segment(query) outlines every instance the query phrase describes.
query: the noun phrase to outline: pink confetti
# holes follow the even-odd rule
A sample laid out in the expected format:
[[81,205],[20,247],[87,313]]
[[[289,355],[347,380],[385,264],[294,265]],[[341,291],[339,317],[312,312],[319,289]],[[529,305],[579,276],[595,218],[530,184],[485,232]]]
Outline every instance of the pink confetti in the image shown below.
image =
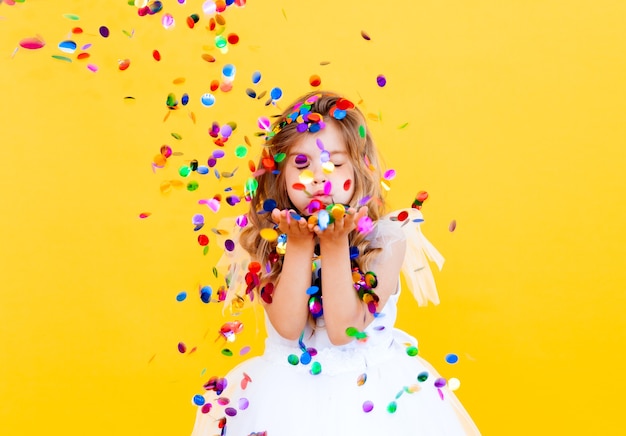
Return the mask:
[[372,231],[373,229],[373,223],[372,219],[368,216],[363,216],[365,217],[360,218],[357,224],[357,228],[360,233],[366,234]]
[[19,44],[22,48],[31,49],[29,50],[39,49],[45,46],[45,41],[40,37],[36,37],[32,38],[28,38],[22,39],[19,43]]

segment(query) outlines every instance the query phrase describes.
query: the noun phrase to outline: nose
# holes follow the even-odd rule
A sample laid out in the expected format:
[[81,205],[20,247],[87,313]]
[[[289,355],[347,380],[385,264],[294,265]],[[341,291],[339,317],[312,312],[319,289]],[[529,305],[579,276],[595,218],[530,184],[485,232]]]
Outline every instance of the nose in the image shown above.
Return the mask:
[[314,174],[313,183],[317,184],[321,184],[325,183],[327,179],[327,175],[324,171],[321,165],[317,165],[316,170],[315,168]]

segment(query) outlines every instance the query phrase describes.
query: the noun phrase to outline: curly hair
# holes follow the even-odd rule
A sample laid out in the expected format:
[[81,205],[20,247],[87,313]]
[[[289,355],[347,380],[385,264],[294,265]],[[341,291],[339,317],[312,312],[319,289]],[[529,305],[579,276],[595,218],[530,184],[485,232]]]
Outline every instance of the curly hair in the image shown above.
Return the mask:
[[[357,107],[347,110],[344,118],[338,120],[330,116],[331,111],[342,97],[336,93],[318,91],[309,93],[296,100],[273,124],[271,130],[276,133],[267,137],[257,168],[267,167],[267,161],[283,153],[288,154],[289,149],[303,136],[311,133],[298,131],[296,122],[286,123],[285,120],[304,103],[311,105],[310,112],[320,114],[326,124],[335,123],[344,139],[348,155],[354,167],[355,176],[354,185],[354,193],[349,206],[358,208],[363,202],[368,204],[368,215],[375,223],[385,212],[384,190],[381,185],[382,172],[380,166],[380,159],[363,114]],[[282,257],[275,256],[270,260],[270,254],[276,250],[277,241],[270,242],[259,235],[261,230],[275,225],[270,218],[270,214],[263,211],[263,205],[266,200],[274,200],[278,209],[296,209],[289,199],[283,174],[278,168],[273,171],[261,171],[257,177],[258,187],[251,197],[248,215],[249,223],[240,236],[240,243],[253,259],[263,265],[269,265],[263,278],[264,283],[276,281],[282,268]],[[368,248],[369,242],[362,233],[355,230],[349,236],[349,245],[358,248],[359,255],[355,260],[356,265],[363,271],[367,271],[369,265],[381,249]]]

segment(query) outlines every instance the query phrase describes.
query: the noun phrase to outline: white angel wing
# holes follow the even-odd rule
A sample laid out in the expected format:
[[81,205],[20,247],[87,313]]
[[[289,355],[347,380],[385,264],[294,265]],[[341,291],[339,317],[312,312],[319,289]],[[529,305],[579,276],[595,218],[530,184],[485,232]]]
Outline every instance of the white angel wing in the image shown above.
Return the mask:
[[[389,213],[382,219],[392,221],[402,229],[406,239],[406,252],[401,271],[407,284],[419,306],[426,306],[429,301],[435,304],[439,304],[439,297],[429,261],[434,262],[440,270],[443,266],[444,258],[422,233],[420,226],[424,219],[420,210],[413,208],[406,208]],[[397,217],[404,211],[409,215],[400,222]]]

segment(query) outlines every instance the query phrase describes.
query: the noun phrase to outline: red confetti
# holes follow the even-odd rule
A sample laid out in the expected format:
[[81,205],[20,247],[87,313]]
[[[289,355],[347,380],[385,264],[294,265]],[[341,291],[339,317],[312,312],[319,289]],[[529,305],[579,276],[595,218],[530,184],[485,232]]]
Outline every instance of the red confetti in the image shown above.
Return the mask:
[[309,80],[310,85],[314,87],[317,87],[321,85],[321,79],[319,75],[312,75]]
[[159,51],[157,50],[153,50],[152,54],[153,58],[157,61],[160,61],[161,59],[161,55]]
[[405,221],[408,217],[408,212],[404,211],[403,211],[399,213],[397,217],[398,221]]

